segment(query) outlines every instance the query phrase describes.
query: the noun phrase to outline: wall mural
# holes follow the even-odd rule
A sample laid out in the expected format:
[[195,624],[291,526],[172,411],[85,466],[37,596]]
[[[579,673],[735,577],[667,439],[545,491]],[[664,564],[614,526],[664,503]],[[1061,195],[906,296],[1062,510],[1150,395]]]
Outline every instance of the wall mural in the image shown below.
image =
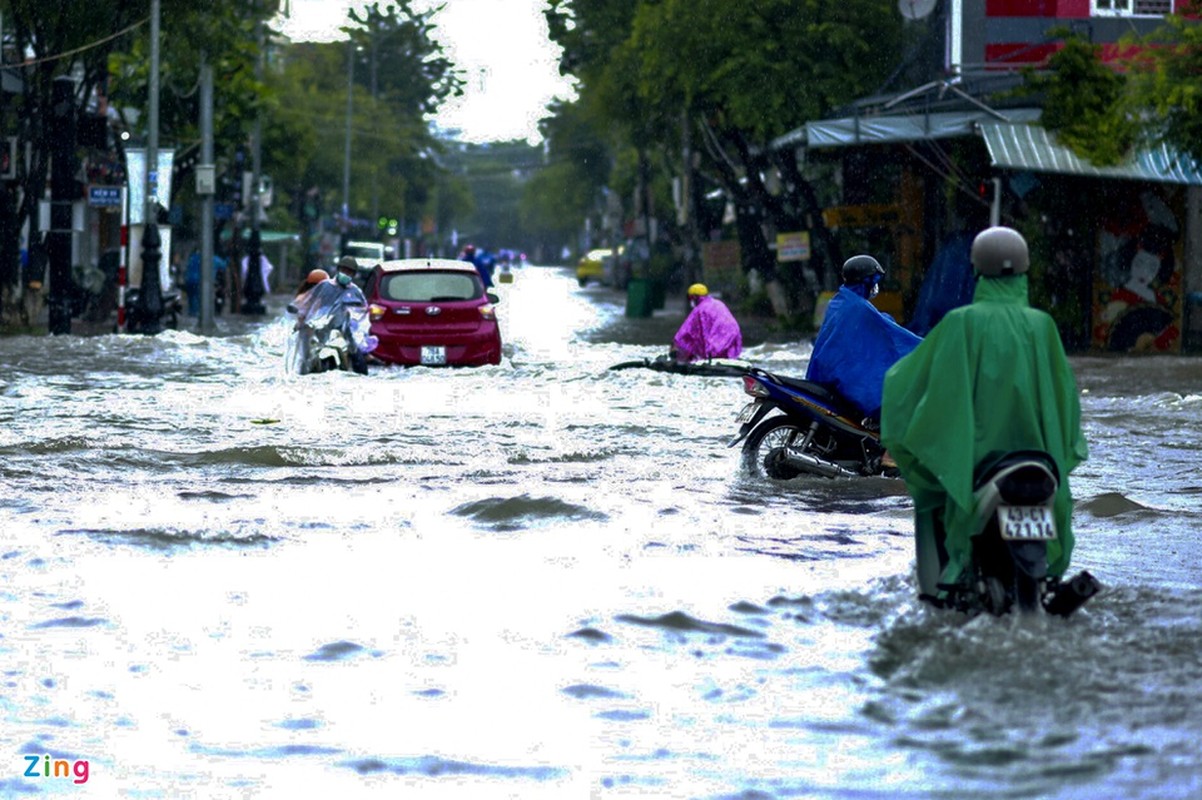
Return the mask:
[[1174,212],[1162,197],[1152,190],[1132,193],[1111,206],[1110,216],[1103,222],[1100,235],[1100,254],[1094,296],[1092,344],[1095,349],[1123,352],[1178,352],[1181,344],[1182,305],[1181,298],[1181,215]]

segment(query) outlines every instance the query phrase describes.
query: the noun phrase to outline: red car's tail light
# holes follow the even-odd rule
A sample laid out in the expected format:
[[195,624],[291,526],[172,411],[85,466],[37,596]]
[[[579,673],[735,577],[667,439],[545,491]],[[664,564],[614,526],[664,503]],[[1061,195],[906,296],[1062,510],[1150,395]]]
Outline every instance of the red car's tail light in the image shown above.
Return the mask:
[[385,308],[376,304],[369,304],[369,313],[371,321],[377,321],[384,317],[386,310]]
[[479,311],[483,319],[490,320],[496,320],[495,308],[492,305],[486,304],[479,307]]

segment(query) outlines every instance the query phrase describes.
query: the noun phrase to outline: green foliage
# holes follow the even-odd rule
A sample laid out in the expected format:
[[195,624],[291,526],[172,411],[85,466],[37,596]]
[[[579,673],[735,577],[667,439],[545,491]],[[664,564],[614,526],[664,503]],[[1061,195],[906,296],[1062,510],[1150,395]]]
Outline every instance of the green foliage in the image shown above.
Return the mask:
[[1131,74],[1131,102],[1143,111],[1143,131],[1150,140],[1164,143],[1190,157],[1196,165],[1202,165],[1202,28],[1197,20],[1202,13],[1202,3],[1192,0],[1186,6],[1165,17],[1165,25],[1141,40],[1134,40],[1127,43],[1140,45],[1140,50],[1127,61]]
[[444,157],[447,167],[462,180],[471,196],[473,208],[465,218],[458,219],[455,225],[462,239],[469,239],[475,244],[493,250],[498,248],[523,246],[525,241],[522,201],[525,186],[538,174],[542,164],[542,150],[522,140],[481,144],[460,144],[452,146]]
[[1092,44],[1076,32],[1055,29],[1054,34],[1064,36],[1064,46],[1049,59],[1047,72],[1039,73],[1027,70],[1025,83],[1027,93],[1043,93],[1042,125],[1075,153],[1100,166],[1113,165],[1123,161],[1138,138],[1138,125],[1128,113],[1124,97],[1126,78],[1105,65],[1100,59],[1101,47]]
[[[255,75],[259,48],[259,24],[269,16],[268,10],[258,11],[234,0],[217,0],[200,8],[183,0],[169,0],[161,5],[159,122],[160,142],[179,146],[196,142],[199,137],[199,107],[198,76],[202,59],[213,67],[215,88],[214,105],[214,130],[217,141],[245,138],[264,99],[265,88]],[[127,126],[144,142],[151,62],[148,25],[144,25],[125,47],[112,53],[107,62],[110,103],[127,119]]]
[[637,65],[637,91],[651,108],[688,106],[704,113],[720,113],[726,125],[739,129],[752,142],[763,143],[875,88],[899,61],[902,32],[901,20],[890,0],[863,0],[853,3],[836,0],[752,0],[735,4],[722,0],[667,0],[640,5],[631,33],[619,54]]
[[431,36],[436,27],[431,20],[439,9],[418,12],[413,9],[411,0],[392,0],[382,11],[378,2],[368,5],[361,14],[352,9],[348,14],[353,24],[343,29],[356,47],[355,81],[373,96],[387,103],[396,110],[413,117],[435,113],[445,100],[463,95],[463,76],[443,53],[442,47]]

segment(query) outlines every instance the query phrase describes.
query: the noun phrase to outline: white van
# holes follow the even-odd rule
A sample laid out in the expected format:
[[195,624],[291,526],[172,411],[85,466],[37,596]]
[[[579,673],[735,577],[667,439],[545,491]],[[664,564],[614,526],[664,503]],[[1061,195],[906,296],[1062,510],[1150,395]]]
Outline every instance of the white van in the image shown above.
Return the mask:
[[342,251],[342,256],[351,256],[357,259],[360,270],[369,270],[385,260],[385,247],[383,243],[368,241],[349,241]]

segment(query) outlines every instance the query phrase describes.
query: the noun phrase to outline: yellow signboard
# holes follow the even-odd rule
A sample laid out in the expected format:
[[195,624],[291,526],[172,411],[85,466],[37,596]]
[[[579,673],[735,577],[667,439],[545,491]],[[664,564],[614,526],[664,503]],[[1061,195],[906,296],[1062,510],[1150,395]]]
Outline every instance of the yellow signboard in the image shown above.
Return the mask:
[[811,256],[810,241],[810,235],[808,231],[777,233],[777,262],[792,262],[809,260]]
[[889,227],[899,224],[902,220],[902,208],[897,205],[856,205],[834,207],[823,210],[823,218],[827,228],[850,228]]

